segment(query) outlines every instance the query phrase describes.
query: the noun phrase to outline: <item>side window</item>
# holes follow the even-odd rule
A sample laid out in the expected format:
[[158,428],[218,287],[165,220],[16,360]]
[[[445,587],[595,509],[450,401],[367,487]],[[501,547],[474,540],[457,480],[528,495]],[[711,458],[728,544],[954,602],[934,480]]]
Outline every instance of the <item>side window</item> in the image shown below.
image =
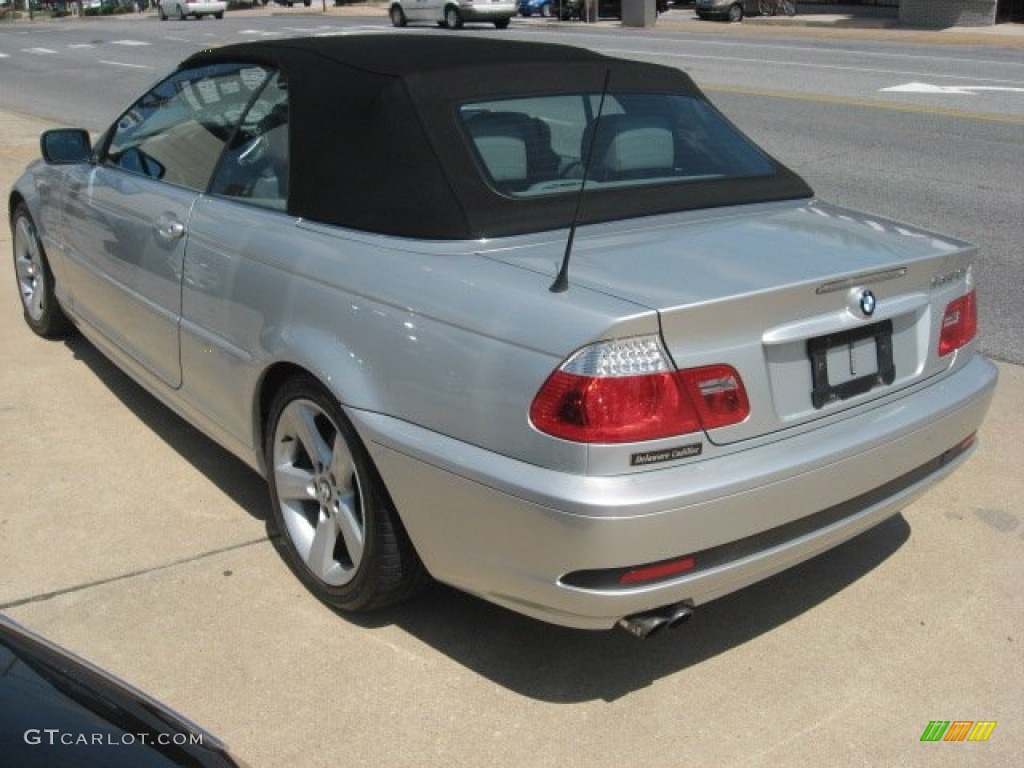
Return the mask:
[[256,94],[264,87],[271,75],[269,70],[257,66],[237,64],[216,64],[177,72],[147,93],[124,113],[113,128],[102,161],[106,165],[198,191],[205,191],[221,153]]
[[287,83],[282,75],[275,73],[248,109],[221,160],[210,186],[210,194],[244,200],[255,205],[281,210],[286,209],[289,172],[289,108]]

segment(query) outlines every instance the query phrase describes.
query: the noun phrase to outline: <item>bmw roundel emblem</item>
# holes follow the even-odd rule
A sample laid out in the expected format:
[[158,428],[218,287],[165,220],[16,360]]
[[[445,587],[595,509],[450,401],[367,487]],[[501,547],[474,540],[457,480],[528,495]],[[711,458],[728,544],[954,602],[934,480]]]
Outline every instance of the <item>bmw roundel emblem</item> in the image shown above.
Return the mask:
[[864,315],[868,317],[872,316],[876,308],[877,302],[876,298],[872,291],[868,290],[864,290],[860,295],[859,303],[860,308]]

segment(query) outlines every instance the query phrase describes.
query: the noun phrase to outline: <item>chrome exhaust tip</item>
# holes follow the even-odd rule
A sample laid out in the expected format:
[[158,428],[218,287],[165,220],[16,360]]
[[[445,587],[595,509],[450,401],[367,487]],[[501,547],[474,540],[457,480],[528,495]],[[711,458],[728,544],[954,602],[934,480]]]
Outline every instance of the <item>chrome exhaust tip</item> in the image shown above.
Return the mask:
[[617,625],[639,639],[646,639],[666,628],[674,629],[689,620],[693,611],[685,605],[678,604],[663,607],[643,613],[625,617],[618,621]]

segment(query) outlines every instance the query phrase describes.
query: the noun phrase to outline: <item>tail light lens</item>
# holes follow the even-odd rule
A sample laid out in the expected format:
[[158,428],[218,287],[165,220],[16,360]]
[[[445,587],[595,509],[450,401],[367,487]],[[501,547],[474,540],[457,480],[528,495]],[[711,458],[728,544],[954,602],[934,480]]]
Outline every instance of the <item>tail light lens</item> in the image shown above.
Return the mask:
[[741,422],[749,416],[749,402],[739,374],[729,365],[716,365],[679,371],[672,368],[656,336],[597,343],[578,351],[552,374],[535,397],[530,410],[531,421],[538,430],[562,439],[586,443],[618,443],[646,441],[721,427]]
[[944,356],[953,352],[969,343],[977,335],[977,312],[976,291],[971,291],[948,304],[942,320],[938,351],[939,356]]

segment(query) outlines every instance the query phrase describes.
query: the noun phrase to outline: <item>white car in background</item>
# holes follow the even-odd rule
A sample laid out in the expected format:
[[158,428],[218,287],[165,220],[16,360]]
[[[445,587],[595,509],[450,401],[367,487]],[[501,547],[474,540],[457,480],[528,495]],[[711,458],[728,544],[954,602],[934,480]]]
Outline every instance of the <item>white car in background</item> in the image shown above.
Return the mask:
[[404,27],[408,22],[423,21],[431,22],[450,29],[461,29],[465,22],[479,22],[492,23],[498,29],[508,28],[511,18],[517,13],[516,0],[393,0],[389,8],[389,14],[392,24],[396,27]]
[[170,19],[185,20],[188,16],[193,16],[198,20],[205,16],[212,16],[217,19],[222,19],[228,3],[224,0],[157,0],[157,10],[160,21]]

